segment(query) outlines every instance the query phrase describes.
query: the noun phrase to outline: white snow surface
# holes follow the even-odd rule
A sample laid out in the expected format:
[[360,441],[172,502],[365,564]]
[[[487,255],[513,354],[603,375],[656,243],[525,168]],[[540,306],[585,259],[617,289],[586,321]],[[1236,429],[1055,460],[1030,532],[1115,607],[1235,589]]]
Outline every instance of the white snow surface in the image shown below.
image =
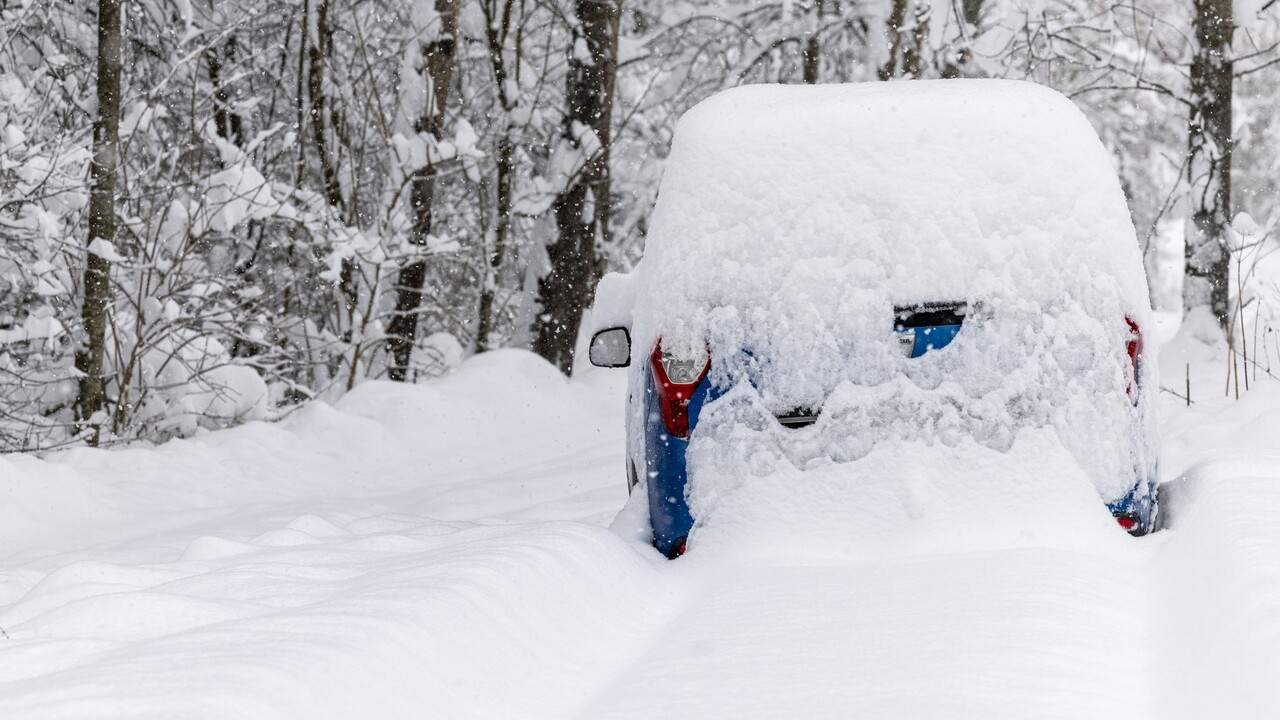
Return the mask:
[[[1263,380],[1236,402],[1219,398],[1222,357],[1190,335],[1177,335],[1162,357],[1168,375],[1190,363],[1197,404],[1164,395],[1169,530],[1133,540],[1111,524],[1090,485],[1050,431],[1023,431],[1006,454],[970,443],[914,447],[910,457],[873,451],[858,462],[746,476],[777,509],[744,503],[749,495],[727,488],[716,515],[684,558],[670,563],[632,536],[635,502],[606,530],[624,502],[621,374],[587,370],[570,383],[533,355],[517,351],[488,352],[429,385],[365,384],[334,406],[315,403],[280,424],[256,423],[151,447],[0,458],[0,718],[32,718],[649,718],[671,713],[700,718],[1146,718],[1275,717],[1280,708],[1280,439],[1280,385]],[[867,507],[843,519],[850,493]],[[852,485],[836,471],[856,468],[865,481]]]
[[[745,427],[759,428],[748,444],[770,446],[800,468],[825,460],[853,461],[887,442],[915,441],[953,446],[968,439],[1007,452],[1021,428],[1054,427],[1104,498],[1118,499],[1151,464],[1149,402],[1134,414],[1127,399],[1126,315],[1146,329],[1152,324],[1142,260],[1125,200],[1106,151],[1082,113],[1066,98],[1043,86],[1017,81],[977,80],[813,86],[745,86],[723,92],[690,109],[678,125],[634,288],[635,354],[645,355],[661,337],[663,348],[687,354],[711,347],[711,382],[735,392],[699,423],[693,446],[718,443]],[[902,357],[893,338],[894,305],[963,300],[971,309],[963,330],[949,346],[912,360]],[[798,408],[823,409],[814,431],[780,435],[767,416]],[[1150,343],[1142,386],[1156,388],[1154,346]],[[705,462],[692,466],[691,483],[710,482]],[[639,367],[633,373],[633,393],[641,391]]]

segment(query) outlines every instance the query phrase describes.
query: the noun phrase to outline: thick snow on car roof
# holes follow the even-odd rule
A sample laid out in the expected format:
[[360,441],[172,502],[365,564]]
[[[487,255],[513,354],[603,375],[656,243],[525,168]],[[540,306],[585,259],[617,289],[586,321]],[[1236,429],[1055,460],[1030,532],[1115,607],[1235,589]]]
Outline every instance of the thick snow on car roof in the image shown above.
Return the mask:
[[765,270],[778,283],[795,260],[812,259],[849,265],[862,282],[882,282],[898,301],[963,299],[992,283],[981,276],[1000,273],[1032,294],[1060,294],[1063,288],[1045,284],[1040,272],[1073,262],[1126,281],[1119,291],[1136,305],[1145,304],[1146,289],[1130,216],[1109,157],[1084,116],[1067,98],[1043,86],[1018,81],[950,80],[813,86],[754,85],[728,90],[696,106],[679,121],[646,249],[646,264],[675,287],[698,297],[710,289],[690,277],[710,271],[735,273],[739,261]]
[[[1017,81],[956,80],[823,86],[748,86],[721,93],[690,110],[678,125],[638,275],[633,337],[644,354],[661,338],[663,348],[684,355],[711,348],[713,384],[732,392],[705,410],[692,443],[784,453],[797,468],[826,457],[849,462],[890,441],[954,444],[968,437],[997,450],[1008,450],[1023,427],[1053,427],[1106,498],[1115,500],[1154,460],[1144,451],[1150,440],[1127,398],[1126,317],[1149,326],[1147,288],[1133,225],[1110,159],[1088,122],[1069,100],[1050,89]],[[914,359],[903,358],[893,338],[894,306],[931,301],[966,302],[971,313],[954,343]],[[759,419],[794,408],[820,408],[823,414],[813,428],[796,434]],[[690,497],[715,489],[704,474],[691,480]],[[1143,387],[1154,389],[1153,362],[1143,366]],[[690,457],[712,457],[695,446]]]

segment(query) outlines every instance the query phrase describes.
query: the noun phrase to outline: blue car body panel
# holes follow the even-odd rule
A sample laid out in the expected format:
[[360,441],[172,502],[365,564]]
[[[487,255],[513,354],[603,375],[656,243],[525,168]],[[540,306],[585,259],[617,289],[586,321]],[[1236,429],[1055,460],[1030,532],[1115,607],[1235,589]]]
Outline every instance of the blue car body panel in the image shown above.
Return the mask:
[[941,325],[915,328],[915,335],[911,358],[919,357],[929,350],[943,348],[951,342],[962,327],[961,325]]

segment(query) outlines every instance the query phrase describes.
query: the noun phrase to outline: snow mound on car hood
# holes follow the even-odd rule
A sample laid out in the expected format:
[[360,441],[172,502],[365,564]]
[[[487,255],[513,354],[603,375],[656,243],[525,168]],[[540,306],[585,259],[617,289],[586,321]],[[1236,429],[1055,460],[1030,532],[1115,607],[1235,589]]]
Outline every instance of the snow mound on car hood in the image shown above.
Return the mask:
[[[953,445],[965,436],[1002,451],[1020,427],[1054,426],[1105,496],[1116,499],[1152,464],[1131,439],[1152,424],[1136,421],[1126,398],[1126,315],[1148,328],[1150,311],[1140,253],[1121,189],[1105,150],[1087,121],[1069,100],[1048,88],[1015,81],[942,81],[813,87],[749,86],[719,94],[689,111],[678,126],[637,282],[643,285],[633,319],[637,353],[646,353],[660,337],[664,348],[690,354],[711,346],[711,381],[722,389],[747,387],[767,414],[820,406],[828,420],[828,446],[809,448],[809,458],[854,459],[884,440],[912,437]],[[894,341],[894,306],[931,301],[966,302],[971,313],[952,345],[909,361]],[[1143,386],[1155,388],[1154,362],[1145,362]]]

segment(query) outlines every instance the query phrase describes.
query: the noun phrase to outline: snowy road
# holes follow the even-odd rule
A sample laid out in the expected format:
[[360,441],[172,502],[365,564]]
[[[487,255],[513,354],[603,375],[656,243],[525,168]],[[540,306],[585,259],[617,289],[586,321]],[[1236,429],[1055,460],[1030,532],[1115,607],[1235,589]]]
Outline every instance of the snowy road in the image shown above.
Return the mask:
[[708,568],[703,593],[655,638],[652,646],[578,716],[582,718],[651,718],[678,706],[691,717],[1156,718],[1271,717],[1280,704],[1280,527],[1280,454],[1250,461],[1253,472],[1268,468],[1266,477],[1232,477],[1245,468],[1206,463],[1174,500],[1179,530],[1139,541],[1121,555],[1034,548],[949,555],[906,562],[735,568],[727,571]]
[[1106,560],[1065,553],[997,553],[880,565],[746,568],[719,576],[708,590],[580,717],[654,717],[673,707],[699,718],[784,717],[1143,717],[1146,700],[1133,690],[1147,684],[1146,657],[1115,652],[1116,637],[1145,640],[1143,629],[1134,637],[1132,617],[1143,617],[1144,589],[1132,585],[1124,568],[1110,567]]
[[1167,408],[1165,465],[1170,478],[1172,531],[1144,539],[934,551],[896,558],[838,560],[819,551],[760,558],[692,554],[674,564],[604,529],[623,502],[617,384],[599,374],[565,386],[548,367],[520,353],[496,353],[427,388],[364,385],[334,409],[316,405],[282,426],[257,425],[151,449],[73,453],[51,460],[0,458],[4,502],[0,530],[0,718],[556,718],[743,717],[1152,718],[1273,717],[1280,709],[1280,410],[1280,388],[1258,388],[1239,402]]

